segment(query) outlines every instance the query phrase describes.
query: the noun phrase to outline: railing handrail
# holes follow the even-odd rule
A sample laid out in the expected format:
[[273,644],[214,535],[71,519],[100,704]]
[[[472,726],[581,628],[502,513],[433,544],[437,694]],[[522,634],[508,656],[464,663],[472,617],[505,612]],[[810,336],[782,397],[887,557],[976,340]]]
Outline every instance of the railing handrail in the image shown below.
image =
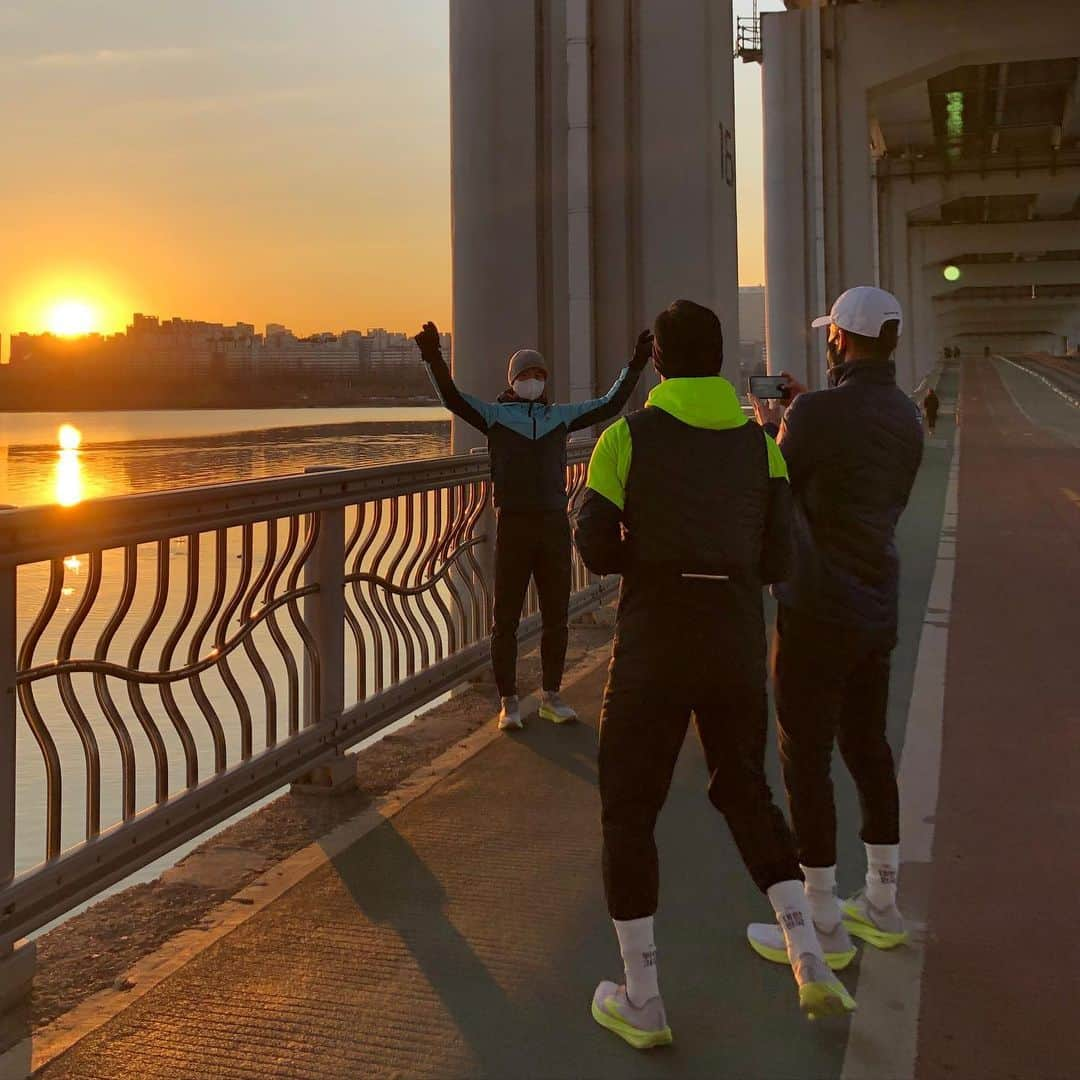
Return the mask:
[[[478,481],[487,478],[489,463],[486,452],[401,463],[337,469],[138,494],[113,496],[88,500],[71,507],[49,505],[0,511],[0,568],[46,561],[94,549],[120,548],[130,544],[148,543],[216,528],[237,526],[274,517],[322,510],[349,505],[363,499],[431,490],[448,483]],[[577,464],[589,458],[592,442],[571,443],[567,451],[568,464]]]

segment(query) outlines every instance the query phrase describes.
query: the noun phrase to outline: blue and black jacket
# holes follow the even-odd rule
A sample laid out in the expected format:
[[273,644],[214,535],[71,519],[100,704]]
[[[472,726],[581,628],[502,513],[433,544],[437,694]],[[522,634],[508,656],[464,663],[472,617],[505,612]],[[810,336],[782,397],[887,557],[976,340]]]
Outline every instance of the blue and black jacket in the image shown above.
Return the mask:
[[605,396],[579,403],[552,405],[545,401],[525,402],[508,395],[506,400],[487,402],[461,392],[454,382],[440,350],[424,355],[441,402],[455,415],[487,436],[492,471],[494,504],[502,511],[521,512],[566,511],[566,447],[569,434],[616,417],[627,404],[646,361],[627,365]]

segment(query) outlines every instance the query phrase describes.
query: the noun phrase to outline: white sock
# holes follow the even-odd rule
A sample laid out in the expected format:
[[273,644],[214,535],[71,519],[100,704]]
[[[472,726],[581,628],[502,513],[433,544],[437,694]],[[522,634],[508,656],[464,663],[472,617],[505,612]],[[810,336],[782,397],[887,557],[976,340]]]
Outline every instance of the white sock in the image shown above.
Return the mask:
[[842,912],[836,894],[836,865],[826,867],[801,867],[804,874],[806,895],[814,922],[822,931],[830,932],[842,921]]
[[809,953],[823,960],[823,953],[814,927],[803,883],[795,880],[778,882],[766,891],[786,940],[789,959],[793,964],[801,954]]
[[896,904],[899,866],[899,844],[883,845],[865,844],[868,867],[866,878],[866,896],[871,905],[879,909],[891,907]]
[[659,995],[656,947],[654,940],[654,921],[653,916],[625,921],[613,920],[618,938],[625,971],[627,994],[632,1004],[640,1006]]

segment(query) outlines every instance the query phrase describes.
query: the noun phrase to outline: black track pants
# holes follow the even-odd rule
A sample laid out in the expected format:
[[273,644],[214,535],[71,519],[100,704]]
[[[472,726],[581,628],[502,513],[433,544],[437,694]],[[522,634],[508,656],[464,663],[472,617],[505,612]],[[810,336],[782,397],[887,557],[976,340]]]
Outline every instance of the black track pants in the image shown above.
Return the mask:
[[568,638],[568,611],[571,582],[571,535],[567,515],[564,511],[544,512],[519,512],[501,511],[498,516],[495,556],[494,622],[491,639],[491,656],[496,681],[501,697],[516,695],[517,632],[530,579],[536,579],[543,625],[541,647],[544,691],[557,691],[560,687],[564,669]]
[[698,612],[697,623],[649,616],[640,627],[620,626],[601,717],[599,768],[603,834],[603,871],[609,911],[614,920],[627,920],[654,915],[658,904],[659,869],[653,830],[664,803],[692,713],[695,717],[708,768],[708,800],[724,815],[743,860],[762,892],[777,882],[801,878],[791,834],[768,786],[763,768],[768,724],[764,632],[760,618],[735,634],[743,640],[731,641],[732,630],[711,634]]
[[823,623],[782,606],[778,612],[774,660],[774,681],[781,764],[801,863],[816,868],[836,864],[836,817],[830,769],[835,741],[858,789],[862,819],[862,840],[873,845],[899,843],[898,791],[893,757],[886,735],[891,651],[896,641],[891,633],[869,632]]

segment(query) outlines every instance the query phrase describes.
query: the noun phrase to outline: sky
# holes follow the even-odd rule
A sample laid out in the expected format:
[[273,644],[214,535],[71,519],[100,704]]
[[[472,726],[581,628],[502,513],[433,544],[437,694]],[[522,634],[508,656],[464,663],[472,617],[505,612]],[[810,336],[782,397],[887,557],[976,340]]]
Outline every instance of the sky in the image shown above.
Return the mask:
[[[138,0],[0,0],[0,94],[4,117],[0,187],[0,335],[14,332],[46,330],[52,305],[67,299],[90,303],[105,331],[122,329],[133,311],[227,322],[284,322],[299,332],[373,327],[410,328],[429,316],[450,326],[450,206],[447,0],[195,0],[166,4]],[[736,70],[741,246],[740,280],[750,284],[762,281],[759,68],[738,64]],[[736,13],[749,13],[752,0],[735,0]]]

